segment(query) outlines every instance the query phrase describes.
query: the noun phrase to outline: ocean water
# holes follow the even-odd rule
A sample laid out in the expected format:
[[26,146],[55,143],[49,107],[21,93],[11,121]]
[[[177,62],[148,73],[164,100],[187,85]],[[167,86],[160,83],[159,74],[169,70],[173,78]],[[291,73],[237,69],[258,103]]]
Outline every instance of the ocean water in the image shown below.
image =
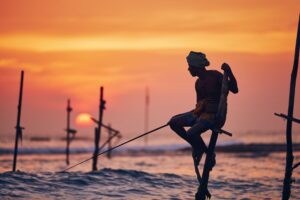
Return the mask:
[[[20,154],[18,155],[17,172],[12,173],[12,142],[0,140],[0,199],[135,199],[193,199],[198,187],[190,151],[184,151],[178,150],[188,146],[183,143],[165,143],[161,142],[154,145],[143,146],[142,142],[130,144],[113,153],[110,160],[104,155],[99,157],[98,170],[94,172],[91,171],[92,165],[91,161],[82,164],[66,172],[59,172],[66,168],[64,150],[65,142],[61,140],[39,141],[31,141],[25,138],[20,148]],[[238,151],[229,153],[217,152],[217,163],[210,175],[209,190],[213,199],[280,199],[281,195],[285,164],[285,152],[256,151],[244,153]],[[244,137],[228,138],[222,136],[219,140],[219,145],[224,145],[256,143],[262,143],[270,145],[284,142],[284,136],[269,133],[259,139],[260,134],[249,134]],[[91,140],[78,140],[71,144],[70,166],[92,156],[93,145]],[[295,181],[292,186],[292,194],[291,199],[300,199],[300,167],[294,171]],[[295,163],[300,161],[300,153],[298,150],[295,154]],[[204,157],[200,166],[200,172],[202,172]],[[299,139],[295,137],[296,143]],[[177,137],[175,141],[180,141]]]
[[[0,199],[194,199],[194,195],[198,187],[198,183],[194,171],[192,159],[189,153],[175,152],[171,152],[157,155],[155,154],[139,155],[114,155],[112,159],[108,159],[104,157],[99,158],[99,171],[91,172],[91,162],[85,163],[73,169],[69,172],[58,172],[66,168],[64,155],[59,154],[55,155],[49,154],[43,155],[20,155],[17,167],[20,171],[14,173],[10,172],[12,163],[9,155],[1,156],[0,193]],[[217,164],[211,173],[209,184],[209,189],[212,195],[213,199],[281,199],[282,182],[284,174],[284,153],[272,153],[268,154],[246,153],[241,154],[237,153],[219,153],[217,156]],[[292,190],[292,199],[300,199],[300,172],[299,168],[294,174],[296,181],[293,185]],[[71,156],[71,165],[89,157],[91,154],[76,154]],[[295,160],[300,160],[300,153],[296,151]],[[200,168],[202,171],[203,164]]]

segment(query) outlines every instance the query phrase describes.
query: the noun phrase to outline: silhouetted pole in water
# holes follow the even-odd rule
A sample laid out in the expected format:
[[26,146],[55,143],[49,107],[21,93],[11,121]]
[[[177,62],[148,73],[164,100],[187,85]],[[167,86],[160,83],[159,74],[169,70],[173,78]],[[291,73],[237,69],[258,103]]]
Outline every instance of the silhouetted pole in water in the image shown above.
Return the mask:
[[103,116],[103,112],[105,108],[105,103],[106,103],[103,98],[103,87],[101,87],[100,90],[100,96],[99,111],[99,115],[98,126],[99,127],[95,128],[95,148],[94,152],[93,161],[92,170],[95,171],[97,170],[97,163],[98,159],[97,155],[99,154],[99,145],[101,134],[101,128]]
[[[112,138],[113,132],[112,134],[111,126],[112,125],[108,124],[109,129],[108,130],[108,149],[111,149],[112,145],[112,142],[110,138]],[[110,159],[111,159],[111,151],[107,152],[107,158]]]
[[[66,138],[66,164],[69,165],[69,149],[71,141],[73,140],[77,131],[75,130],[70,128],[70,116],[72,109],[71,105],[70,104],[70,99],[68,99],[67,104],[67,122],[66,135],[67,133]],[[71,135],[72,133],[72,137]]]
[[288,200],[290,197],[291,191],[292,175],[293,169],[296,169],[293,166],[294,155],[293,157],[292,128],[293,116],[294,104],[295,92],[297,75],[298,67],[299,52],[300,28],[300,17],[299,15],[298,26],[298,27],[296,39],[296,43],[294,61],[293,69],[291,75],[289,101],[286,130],[286,138],[287,146],[286,159],[285,176],[284,180],[282,196],[282,200]]
[[[119,139],[123,138],[122,137],[121,133],[118,131],[112,128],[110,124],[107,126],[106,126],[102,124],[102,126],[108,130],[109,135],[108,139],[104,142],[100,148],[100,151],[104,148],[106,144],[108,144],[108,148],[106,149],[111,149],[112,147],[112,141],[115,137]],[[107,154],[107,156],[110,160],[111,158],[111,151],[108,151]]]
[[[145,100],[145,111],[144,126],[144,132],[147,132],[148,131],[149,121],[149,108],[150,100],[149,89],[150,88],[146,87]],[[148,143],[148,137],[146,136],[144,137],[146,146]]]
[[[103,143],[99,149],[100,152],[105,146],[107,144],[109,145],[108,149],[112,148],[111,147],[111,143],[113,138],[116,137],[120,139],[122,137],[120,133],[121,132],[117,130],[113,128],[112,128],[110,124],[106,125],[102,123],[101,126],[101,127],[105,128],[108,132],[109,135],[107,140]],[[99,121],[92,117],[89,118],[98,125],[99,123]],[[107,152],[107,156],[109,156],[109,152]]]
[[16,170],[17,157],[18,151],[18,144],[19,138],[22,142],[22,129],[25,129],[20,125],[21,121],[21,114],[22,102],[23,90],[23,86],[24,72],[22,69],[21,74],[20,88],[19,95],[18,110],[17,119],[16,130],[15,145],[14,152],[13,167],[12,171],[15,172]]
[[226,72],[227,71],[224,71],[220,101],[216,118],[217,123],[215,125],[215,129],[212,129],[212,133],[209,144],[206,154],[206,157],[202,175],[201,183],[196,194],[196,199],[199,200],[205,200],[207,196],[210,199],[210,195],[207,188],[208,184],[210,170],[211,172],[213,165],[213,157],[215,152],[215,148],[217,141],[219,133],[222,133],[222,129],[220,129],[225,119],[222,115],[226,113],[227,107],[228,84],[228,76]]

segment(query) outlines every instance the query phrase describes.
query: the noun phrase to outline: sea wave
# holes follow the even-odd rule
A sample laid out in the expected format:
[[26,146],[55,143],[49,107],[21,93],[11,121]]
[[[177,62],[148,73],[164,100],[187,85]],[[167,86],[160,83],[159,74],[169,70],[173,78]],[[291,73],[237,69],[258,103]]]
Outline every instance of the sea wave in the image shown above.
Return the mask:
[[[170,191],[173,191],[176,195],[178,199],[189,199],[190,193],[177,194],[176,189],[183,187],[189,187],[197,185],[195,180],[191,181],[191,177],[183,177],[178,175],[165,173],[161,174],[152,174],[142,171],[105,168],[99,171],[86,173],[78,172],[51,173],[47,172],[37,174],[18,171],[19,172],[7,172],[0,174],[0,195],[1,199],[78,199],[158,199],[161,197],[169,198],[171,196]],[[157,189],[167,190],[168,193],[157,192]]]
[[[193,199],[198,187],[196,176],[178,175],[171,173],[152,173],[136,170],[129,170],[105,168],[99,171],[83,173],[84,172],[62,172],[56,173],[44,172],[35,174],[21,171],[14,172],[7,172],[0,174],[0,199],[89,199],[127,199],[131,200],[140,199],[171,199],[175,200],[184,199],[188,200]],[[279,199],[282,181],[279,177],[271,180],[259,180],[253,179],[247,180],[242,177],[228,178],[221,176],[211,178],[209,189],[215,199],[265,199],[260,197],[268,196],[271,199]],[[300,186],[294,185],[295,189],[293,194],[293,198],[299,196],[297,190]]]

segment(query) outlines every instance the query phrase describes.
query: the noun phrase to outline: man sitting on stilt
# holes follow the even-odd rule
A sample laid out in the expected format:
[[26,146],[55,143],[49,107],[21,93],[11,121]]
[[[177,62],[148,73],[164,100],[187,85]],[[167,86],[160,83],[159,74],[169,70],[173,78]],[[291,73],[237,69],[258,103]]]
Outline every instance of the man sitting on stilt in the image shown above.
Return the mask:
[[[172,130],[176,132],[179,136],[185,140],[191,145],[193,149],[193,155],[195,166],[198,166],[201,160],[203,153],[207,151],[206,145],[201,137],[202,133],[210,129],[214,128],[215,121],[215,117],[217,112],[220,99],[223,75],[219,72],[215,70],[207,70],[206,67],[209,66],[209,62],[204,54],[200,52],[195,52],[191,51],[187,57],[188,67],[190,74],[194,77],[199,77],[196,81],[195,85],[197,100],[196,107],[191,111],[177,115],[171,118],[169,124]],[[222,69],[228,74],[229,82],[229,90],[233,93],[238,93],[238,89],[237,82],[228,64],[222,63]],[[215,164],[215,156],[214,154],[212,165],[210,168],[211,170]],[[187,130],[183,127],[192,127]]]

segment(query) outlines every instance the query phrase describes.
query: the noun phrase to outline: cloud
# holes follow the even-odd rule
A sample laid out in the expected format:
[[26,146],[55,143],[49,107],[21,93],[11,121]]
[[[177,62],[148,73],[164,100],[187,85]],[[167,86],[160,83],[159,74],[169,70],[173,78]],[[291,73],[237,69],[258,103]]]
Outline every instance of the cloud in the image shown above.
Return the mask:
[[[221,0],[217,2],[209,1],[204,2],[193,0],[181,2],[176,2],[168,0],[159,3],[149,1],[145,3],[135,0],[121,1],[89,1],[85,2],[79,1],[64,1],[60,2],[46,1],[41,2],[31,1],[9,1],[2,5],[0,9],[0,32],[3,34],[23,34],[49,36],[86,37],[89,36],[94,37],[98,35],[103,36],[108,36],[118,34],[130,35],[135,33],[143,35],[147,33],[154,34],[167,34],[201,32],[212,33],[216,32],[223,33],[261,33],[273,31],[292,31],[294,26],[297,22],[298,8],[298,2],[293,0],[283,5],[281,1],[257,1]],[[280,13],[280,15],[274,15],[274,13]]]
[[[291,1],[283,5],[281,1],[241,1],[235,0],[229,1],[221,0],[217,2],[211,1],[202,2],[193,0],[176,2],[168,0],[159,3],[155,2],[141,2],[136,0],[124,1],[90,1],[84,2],[75,0],[58,2],[48,1],[39,2],[33,1],[7,1],[0,9],[0,50],[13,50],[47,52],[62,51],[133,50],[148,50],[201,48],[206,50],[228,52],[291,52],[290,46],[294,41],[294,35],[298,12],[297,1]],[[275,16],[274,13],[281,13]]]
[[36,51],[39,52],[72,51],[124,50],[148,50],[171,49],[200,48],[213,51],[236,52],[256,52],[260,53],[267,52],[283,52],[290,51],[290,47],[294,40],[292,40],[294,34],[290,32],[269,32],[264,34],[258,33],[225,33],[190,32],[186,33],[175,33],[171,35],[167,34],[139,34],[133,33],[132,35],[120,36],[102,36],[100,35],[96,37],[70,37],[31,35],[20,35],[18,34],[2,35],[0,39],[0,48],[6,50]]

